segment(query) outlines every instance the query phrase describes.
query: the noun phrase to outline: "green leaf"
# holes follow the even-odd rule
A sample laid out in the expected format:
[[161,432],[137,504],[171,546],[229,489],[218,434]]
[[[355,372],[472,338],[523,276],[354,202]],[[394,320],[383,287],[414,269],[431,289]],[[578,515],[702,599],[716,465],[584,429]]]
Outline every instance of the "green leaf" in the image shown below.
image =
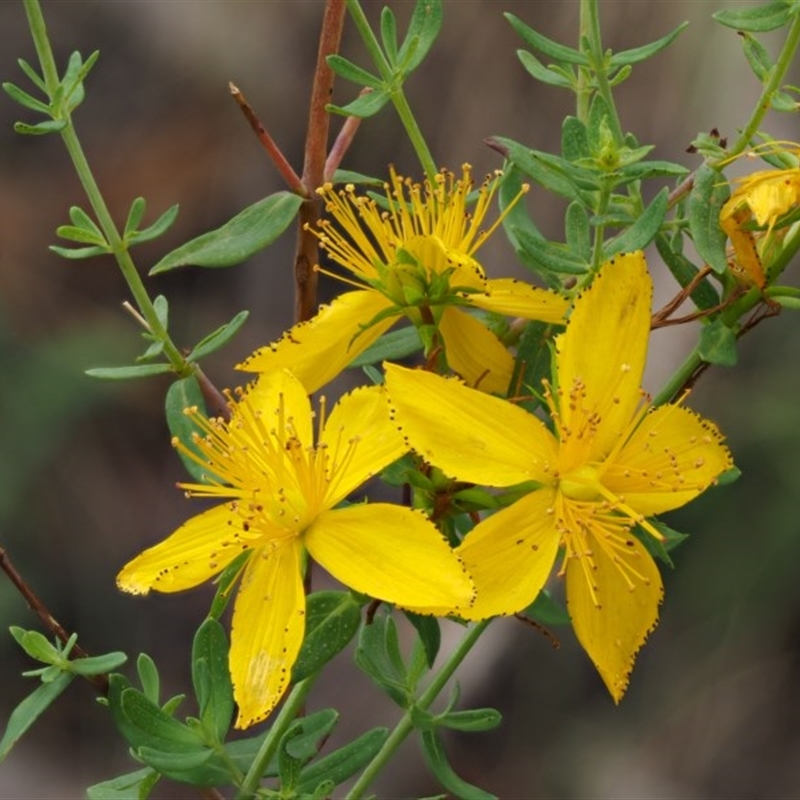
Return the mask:
[[372,74],[343,57],[337,54],[327,56],[326,60],[329,67],[339,76],[345,79],[360,85],[368,87],[374,90],[381,90],[384,84],[381,78]]
[[739,35],[742,37],[744,53],[751,68],[756,76],[762,83],[768,80],[773,64],[768,52],[764,46],[753,36],[747,32],[741,31]]
[[330,736],[339,719],[339,713],[334,709],[328,709],[320,710],[295,721],[287,733],[296,728],[298,735],[291,736],[291,741],[285,739],[285,748],[290,756],[304,763],[312,759],[318,752],[325,739]]
[[10,82],[3,82],[2,87],[12,100],[29,109],[50,116],[50,109],[47,104],[33,97],[26,92]]
[[100,247],[96,246],[83,248],[66,248],[54,245],[50,245],[48,249],[64,258],[76,260],[108,254],[111,251],[106,247]]
[[246,321],[249,315],[249,311],[243,310],[227,323],[206,336],[194,347],[187,358],[187,360],[195,362],[220,349],[226,345],[238,332]]
[[505,17],[520,37],[530,46],[558,62],[564,62],[584,66],[589,66],[588,58],[582,53],[572,48],[560,44],[546,37],[524,23],[511,13],[504,13]]
[[536,622],[546,626],[567,626],[571,625],[571,619],[565,607],[554,599],[549,590],[542,589],[531,605],[526,608],[522,613]]
[[454,711],[450,711],[435,718],[438,726],[466,732],[477,732],[494,729],[502,723],[502,714],[494,708],[482,708]]
[[100,248],[103,252],[107,250],[107,244],[105,238],[83,228],[65,225],[57,227],[55,234],[61,238],[80,243],[93,245]]
[[781,91],[776,91],[770,98],[770,106],[777,111],[791,113],[798,110],[798,102],[790,95]]
[[126,221],[123,236],[126,239],[137,230],[140,223],[143,218],[146,208],[146,201],[143,197],[139,196],[132,203]]
[[69,660],[68,665],[69,671],[78,675],[97,675],[109,672],[123,665],[127,660],[127,655],[121,651],[116,651],[97,656],[93,656]]
[[687,211],[689,227],[696,250],[703,260],[718,274],[725,274],[728,269],[726,246],[727,237],[720,227],[719,217],[722,206],[730,196],[730,188],[721,173],[704,164],[695,173],[694,185],[690,194]]
[[[681,253],[672,250],[666,236],[660,235],[656,239],[656,247],[662,259],[682,288],[687,287],[699,272],[698,268],[685,256]],[[717,306],[720,301],[719,296],[708,279],[703,279],[691,294],[691,299],[699,309],[704,310]]]
[[721,24],[739,31],[762,32],[774,30],[787,24],[793,15],[797,14],[795,4],[781,0],[775,0],[775,2],[769,2],[753,7],[741,9],[726,9],[712,13],[712,18]]
[[145,768],[99,783],[87,788],[87,800],[146,800],[160,777],[156,771],[149,767]]
[[21,58],[18,58],[17,63],[20,68],[31,81],[40,91],[46,95],[48,94],[46,84],[44,80],[28,62]]
[[416,630],[425,655],[426,662],[428,669],[432,669],[440,648],[441,642],[441,633],[439,621],[436,617],[414,613],[409,611],[404,611],[405,615]]
[[140,653],[137,659],[137,672],[142,688],[143,692],[147,699],[156,704],[160,704],[160,679],[156,665],[152,658],[145,653]]
[[561,136],[561,145],[563,157],[568,161],[574,162],[582,159],[586,159],[590,157],[590,153],[588,137],[586,126],[582,121],[575,117],[571,116],[567,116],[562,123]]
[[362,627],[358,645],[355,652],[355,663],[363,671],[400,707],[407,708],[410,702],[407,672],[399,653],[396,626],[388,613],[380,613],[375,615],[371,623]]
[[295,723],[284,735],[281,741],[278,751],[278,776],[282,792],[287,792],[291,795],[299,779],[303,762],[293,756],[288,750],[287,746],[291,744],[293,738],[299,737],[302,731]]
[[651,555],[660,560],[674,570],[674,563],[669,555],[670,551],[686,540],[689,536],[674,530],[657,519],[653,518],[649,522],[665,537],[663,542],[658,540],[650,533],[640,526],[634,527],[634,533]]
[[11,626],[9,629],[13,637],[24,651],[32,658],[37,661],[48,664],[55,664],[63,660],[60,652],[41,632],[34,630],[26,630],[17,626]]
[[381,90],[379,91],[374,91],[361,95],[345,106],[341,107],[331,104],[326,105],[326,110],[330,113],[335,113],[344,116],[351,116],[361,118],[368,118],[376,114],[388,103],[391,98],[390,94],[385,91]]
[[105,380],[127,380],[140,378],[169,373],[173,371],[172,365],[165,363],[158,363],[154,364],[146,364],[118,367],[106,367],[92,368],[85,371],[85,375]]
[[396,66],[398,55],[398,48],[397,25],[396,18],[394,14],[388,6],[382,9],[380,20],[380,29],[382,42],[387,59],[392,66]]
[[205,402],[199,384],[193,375],[173,382],[167,391],[165,402],[166,419],[171,435],[176,438],[189,450],[197,455],[200,463],[184,453],[180,448],[176,450],[188,473],[200,483],[207,483],[211,480],[219,480],[207,466],[206,459],[193,441],[194,433],[204,437],[205,433],[192,416],[185,413],[186,409],[196,407],[205,415]]
[[43,135],[60,132],[67,126],[66,120],[60,119],[56,120],[46,120],[33,125],[21,122],[15,122],[13,127],[16,133],[23,135]]
[[665,218],[668,207],[668,201],[669,191],[665,186],[658,194],[633,225],[606,243],[603,248],[604,259],[608,260],[616,254],[643,249],[652,242],[659,230]]
[[184,244],[160,260],[150,271],[150,275],[160,274],[180,266],[191,265],[213,268],[227,267],[243,262],[278,238],[294,219],[303,200],[299,195],[286,191],[281,191],[261,200],[245,209],[220,228],[202,235]]
[[443,5],[441,0],[417,0],[409,25],[405,40],[401,46],[397,58],[397,63],[404,75],[408,75],[420,65],[429,52],[440,32],[443,21]]
[[228,642],[223,628],[215,619],[209,618],[204,621],[195,634],[192,651],[192,677],[194,689],[198,702],[200,719],[206,729],[213,735],[216,742],[222,743],[230,726],[234,709],[233,691],[228,662]]
[[292,669],[292,683],[298,683],[316,672],[350,643],[357,633],[361,619],[361,607],[350,592],[324,591],[312,593],[307,600],[305,637],[300,651]]
[[409,326],[395,331],[391,331],[381,336],[377,341],[358,356],[347,366],[351,368],[359,368],[369,364],[375,364],[385,361],[397,361],[421,350],[422,344],[416,327]]
[[688,25],[688,22],[683,22],[671,32],[663,37],[649,44],[616,53],[611,56],[609,66],[613,69],[624,65],[628,65],[640,62],[649,58],[668,46]]
[[[535,151],[509,139],[502,137],[493,137],[493,141],[504,151],[507,158],[523,173],[545,188],[570,200],[579,200],[580,196],[574,184],[565,173],[565,166],[569,163],[558,158],[539,151]],[[508,178],[505,178],[504,185],[508,184]]]
[[153,240],[168,230],[176,220],[179,210],[179,204],[174,204],[166,211],[150,226],[141,231],[132,231],[127,237],[129,245],[134,245]]
[[527,50],[517,50],[517,55],[524,68],[533,78],[547,85],[556,86],[562,88],[571,88],[575,82],[566,77],[553,67],[547,67]]
[[119,697],[121,711],[130,726],[122,733],[134,748],[146,746],[161,751],[173,753],[192,753],[197,751],[202,744],[200,737],[194,730],[176,720],[137,690],[129,687],[122,690]]
[[736,337],[733,331],[724,324],[723,320],[718,318],[702,328],[698,348],[698,353],[703,360],[711,364],[723,366],[734,366],[737,362]]
[[62,672],[55,680],[42,684],[23,700],[10,714],[4,735],[0,741],[0,764],[4,760],[13,746],[51,704],[66,688],[75,677],[70,673]]
[[375,728],[358,737],[333,753],[315,761],[303,770],[297,788],[298,796],[304,797],[311,793],[325,780],[332,781],[334,785],[338,785],[355,774],[371,761],[383,745],[388,735],[387,728]]
[[191,751],[179,752],[168,750],[161,750],[146,745],[137,749],[137,756],[144,762],[168,778],[197,787],[212,787],[230,785],[236,778],[229,765],[210,748],[199,747]]
[[248,550],[241,553],[227,566],[216,580],[218,586],[208,614],[211,618],[218,619],[226,609],[233,593],[233,585],[239,576],[246,562],[252,554],[252,550]]
[[474,800],[496,800],[495,796],[479,788],[468,783],[459,777],[452,768],[448,761],[440,735],[434,728],[421,733],[423,755],[427,766],[443,787],[456,797]]
[[577,254],[588,262],[591,257],[591,240],[589,218],[585,208],[581,203],[575,201],[568,206],[565,217],[565,238],[570,251]]

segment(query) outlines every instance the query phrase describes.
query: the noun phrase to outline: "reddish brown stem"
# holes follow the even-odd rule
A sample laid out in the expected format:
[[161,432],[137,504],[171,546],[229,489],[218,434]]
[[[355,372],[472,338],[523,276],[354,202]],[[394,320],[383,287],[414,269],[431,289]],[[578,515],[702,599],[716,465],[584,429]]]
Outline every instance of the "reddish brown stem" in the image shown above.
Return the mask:
[[329,126],[329,116],[326,110],[333,89],[334,75],[327,63],[327,57],[338,51],[344,23],[345,0],[326,0],[313,86],[311,96],[302,181],[311,196],[302,204],[299,214],[299,229],[295,263],[295,317],[297,322],[308,320],[317,312],[317,275],[314,268],[318,261],[318,239],[308,230],[316,227],[320,214],[320,199],[313,194],[324,182],[324,176]]
[[[324,169],[324,182],[332,181],[335,172],[341,163],[345,154],[352,143],[361,122],[361,118],[351,116],[346,118],[344,123],[328,155]],[[367,87],[362,90],[360,94],[363,95],[373,90]]]
[[[69,639],[69,635],[59,622],[55,619],[46,606],[30,587],[14,566],[4,548],[0,547],[0,567],[26,601],[29,607],[39,618],[45,627],[65,645]],[[105,674],[86,677],[100,694],[104,696],[108,694],[108,680]],[[85,658],[90,655],[79,645],[75,643],[70,654],[72,658]]]
[[304,197],[309,197],[309,189],[304,184],[257,116],[241,91],[233,83],[229,83],[230,92],[242,111],[259,140],[290,190]]

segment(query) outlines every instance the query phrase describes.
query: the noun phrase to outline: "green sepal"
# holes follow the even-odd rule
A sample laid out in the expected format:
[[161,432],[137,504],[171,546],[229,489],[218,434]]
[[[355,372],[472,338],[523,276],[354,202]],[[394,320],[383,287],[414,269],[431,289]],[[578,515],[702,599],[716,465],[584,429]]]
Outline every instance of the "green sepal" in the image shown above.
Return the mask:
[[172,365],[165,363],[157,363],[153,364],[143,364],[120,367],[104,367],[92,368],[85,371],[85,374],[91,377],[106,380],[126,380],[142,378],[157,375],[169,373],[173,371]]
[[533,602],[521,612],[523,615],[544,626],[571,626],[571,619],[567,610],[564,605],[556,601],[549,590],[542,589]]
[[0,765],[14,745],[67,687],[74,678],[73,674],[66,672],[61,672],[54,680],[41,684],[15,707],[9,716],[5,731],[0,742]]
[[349,363],[348,368],[356,368],[385,361],[397,361],[422,350],[422,344],[416,327],[408,326],[398,330],[385,333],[373,344]]
[[308,765],[302,772],[297,788],[297,796],[304,798],[315,793],[328,782],[338,785],[354,775],[374,758],[388,737],[388,730],[384,728],[373,728],[332,753]]
[[546,37],[524,23],[514,15],[506,12],[504,16],[519,36],[531,47],[558,62],[564,62],[584,66],[589,66],[589,61],[586,55],[577,50],[558,43]]
[[650,518],[650,522],[664,537],[664,541],[659,541],[641,527],[636,526],[635,531],[640,539],[651,554],[673,569],[674,565],[669,553],[690,537],[689,535],[676,531],[656,518]]
[[160,774],[150,767],[146,767],[133,772],[127,773],[86,788],[87,800],[146,800],[160,778]]
[[725,274],[728,269],[726,250],[727,237],[720,226],[719,217],[722,206],[730,196],[730,188],[721,173],[704,164],[695,173],[694,183],[689,199],[687,211],[690,231],[698,254],[718,274]]
[[732,329],[724,324],[724,320],[717,318],[701,329],[698,347],[698,355],[708,363],[723,366],[734,366],[737,362],[736,336]]
[[233,594],[233,586],[244,568],[245,564],[252,554],[252,549],[242,552],[233,559],[215,580],[217,584],[217,589],[209,611],[209,618],[218,619],[223,614]]
[[195,362],[220,349],[226,345],[238,332],[246,321],[249,315],[249,311],[243,310],[238,313],[227,323],[206,336],[193,348],[187,358],[188,361]]
[[399,643],[396,626],[391,616],[387,613],[377,613],[371,623],[363,625],[355,653],[355,662],[392,700],[402,708],[407,708],[411,702],[408,690],[408,675],[399,650]]
[[421,737],[423,757],[428,767],[436,779],[453,795],[460,798],[470,798],[470,800],[498,800],[495,796],[465,781],[457,775],[448,761],[440,735],[436,729],[422,730]]
[[243,262],[275,240],[282,234],[294,219],[303,200],[302,196],[286,191],[281,191],[261,200],[245,209],[219,228],[201,235],[174,250],[159,261],[149,272],[151,276],[165,272],[181,266],[190,265],[211,268],[227,267]]
[[603,247],[604,259],[607,260],[620,253],[641,250],[651,243],[656,236],[664,221],[668,208],[669,191],[665,186],[656,196],[634,223],[623,232],[609,240]]
[[797,14],[796,4],[785,0],[776,0],[761,5],[743,9],[726,9],[718,11],[712,14],[712,18],[719,23],[738,31],[763,32],[774,30],[787,24],[792,17]]
[[165,401],[165,409],[166,419],[171,435],[177,439],[200,459],[200,464],[176,447],[177,453],[189,474],[201,484],[219,480],[205,462],[205,458],[197,447],[193,440],[193,434],[206,435],[189,414],[184,413],[185,409],[197,407],[202,413],[206,413],[205,402],[199,385],[194,375],[173,381],[167,391]]
[[732,484],[738,480],[741,476],[741,471],[737,466],[733,466],[717,477],[717,486],[727,486]]
[[228,640],[220,623],[212,618],[207,618],[198,629],[194,637],[192,649],[192,681],[199,708],[199,717],[205,729],[212,735],[215,742],[222,743],[230,726],[234,709],[233,690],[228,663]]
[[426,665],[428,669],[432,669],[441,645],[441,633],[439,621],[435,616],[424,615],[408,611],[404,611],[405,616],[416,630],[425,658]]
[[314,674],[351,642],[356,635],[361,621],[361,605],[350,592],[328,591],[314,592],[307,598],[306,617],[306,628],[303,644],[292,669],[292,682],[297,683]]
[[375,76],[347,59],[337,54],[327,56],[326,61],[328,65],[335,74],[345,79],[360,85],[379,91],[383,88],[383,82],[380,77]]
[[649,44],[616,53],[612,55],[609,61],[609,65],[611,69],[626,65],[631,65],[647,59],[669,46],[674,39],[690,24],[687,22],[683,22],[675,29],[663,37]]

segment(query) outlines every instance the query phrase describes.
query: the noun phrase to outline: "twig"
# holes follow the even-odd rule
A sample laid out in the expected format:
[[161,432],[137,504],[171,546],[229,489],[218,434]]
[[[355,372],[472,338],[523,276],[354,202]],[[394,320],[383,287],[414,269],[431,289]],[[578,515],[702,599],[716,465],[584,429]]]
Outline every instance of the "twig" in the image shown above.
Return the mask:
[[[52,615],[46,606],[30,587],[14,566],[4,548],[0,547],[0,566],[26,601],[29,607],[39,618],[45,627],[66,646],[70,636],[61,625]],[[104,674],[85,676],[99,693],[105,697],[108,693],[108,677]],[[75,643],[71,651],[71,657],[77,659],[90,656],[79,644]]]
[[[329,153],[325,164],[323,177],[325,182],[332,181],[335,172],[341,163],[345,154],[349,148],[361,123],[361,118],[352,116],[348,116],[345,121]],[[360,93],[360,97],[369,93],[373,90],[366,86]]]

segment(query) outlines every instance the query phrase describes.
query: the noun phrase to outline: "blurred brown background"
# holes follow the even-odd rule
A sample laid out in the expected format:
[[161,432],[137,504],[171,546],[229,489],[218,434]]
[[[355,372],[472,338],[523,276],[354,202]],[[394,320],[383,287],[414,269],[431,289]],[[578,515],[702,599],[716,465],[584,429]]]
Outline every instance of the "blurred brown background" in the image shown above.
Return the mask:
[[[464,777],[504,798],[729,798],[800,797],[800,675],[798,671],[800,526],[798,519],[800,428],[797,322],[786,313],[743,340],[739,368],[707,373],[690,403],[721,423],[743,474],[737,485],[712,492],[667,522],[694,535],[677,553],[659,628],[640,657],[629,693],[616,709],[590,664],[567,634],[556,653],[544,638],[501,620],[463,668],[464,702],[499,707],[506,721],[496,732],[449,738],[452,759]],[[58,137],[17,137],[11,123],[33,117],[2,94],[0,109],[0,541],[65,626],[91,651],[149,652],[157,659],[168,692],[186,689],[191,634],[207,609],[210,590],[141,599],[118,594],[113,578],[127,558],[163,537],[196,510],[173,485],[183,475],[162,417],[166,379],[111,385],[84,377],[87,367],[125,363],[140,351],[139,332],[120,306],[127,292],[110,259],[70,263],[47,251],[71,204],[86,204]],[[102,53],[75,121],[96,175],[119,222],[134,196],[145,196],[150,220],[177,201],[182,211],[170,234],[133,252],[142,272],[176,244],[222,223],[246,205],[283,187],[228,95],[227,81],[238,84],[298,170],[322,4],[316,0],[170,2],[63,0],[43,4],[60,65],[73,50]],[[569,95],[533,82],[515,59],[520,43],[501,15],[509,10],[551,37],[572,44],[577,36],[577,1],[445,0],[445,29],[427,62],[408,84],[408,94],[437,159],[453,169],[470,160],[478,175],[500,165],[481,140],[498,133],[550,151],[558,147],[560,119],[571,110]],[[716,2],[602,0],[601,11],[606,45],[617,50],[654,40],[688,18],[692,24],[667,52],[644,64],[617,91],[623,126],[657,146],[653,156],[696,164],[683,151],[697,132],[715,127],[730,137],[746,119],[759,88],[745,66],[736,34],[710,21]],[[170,299],[174,339],[188,346],[246,307],[252,317],[233,345],[206,361],[207,371],[220,386],[240,382],[231,365],[292,322],[291,236],[245,265],[224,271],[184,270],[147,282]],[[82,796],[85,786],[135,767],[88,687],[76,682],[0,767],[0,797],[67,798]],[[396,718],[390,705],[351,667],[346,653],[312,698],[313,707],[339,704],[345,729],[355,733]],[[414,158],[391,109],[364,124],[344,167],[381,175],[389,162],[418,175]],[[0,78],[28,87],[14,60],[36,61],[20,2],[0,2]],[[29,687],[18,674],[30,666],[8,635],[0,632],[0,724]],[[437,792],[410,744],[406,761],[374,785],[379,797],[418,796]],[[655,336],[651,389],[691,346],[692,331]],[[0,580],[0,628],[37,623],[5,580]],[[494,275],[512,273],[509,252],[498,239],[481,254]],[[562,236],[557,204],[534,205],[536,220],[553,239]],[[797,138],[795,117],[773,117],[769,129],[778,137]],[[347,29],[342,52],[367,66],[354,30]],[[352,98],[355,88],[340,81],[334,95],[341,104]],[[650,264],[665,295],[670,285],[654,257]],[[192,796],[172,786],[158,788],[157,797]],[[403,0],[392,5],[404,22],[413,5]],[[375,20],[383,3],[365,0],[365,8]]]

